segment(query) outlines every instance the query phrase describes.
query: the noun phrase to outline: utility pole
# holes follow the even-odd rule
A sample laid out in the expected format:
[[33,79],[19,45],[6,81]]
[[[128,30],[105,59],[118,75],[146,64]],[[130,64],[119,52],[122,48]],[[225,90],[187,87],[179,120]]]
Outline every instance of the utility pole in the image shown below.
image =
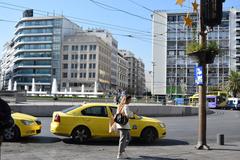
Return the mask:
[[[199,66],[202,66],[202,78],[203,83],[200,85],[199,86],[199,121],[198,128],[198,142],[196,148],[199,149],[210,149],[206,141],[206,81],[207,77],[206,72],[206,63],[201,63],[203,64],[199,64]],[[206,27],[204,23],[203,16],[202,12],[204,12],[204,7],[203,0],[201,0],[200,3],[200,33],[201,37],[200,42],[204,49],[205,47],[206,49],[206,38],[207,36]]]

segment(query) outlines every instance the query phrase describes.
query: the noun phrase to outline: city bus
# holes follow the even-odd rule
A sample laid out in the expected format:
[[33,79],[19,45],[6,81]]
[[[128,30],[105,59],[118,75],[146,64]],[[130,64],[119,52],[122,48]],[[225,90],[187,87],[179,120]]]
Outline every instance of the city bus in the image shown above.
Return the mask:
[[[222,92],[218,91],[220,92],[215,92],[215,94],[207,94],[206,99],[207,97],[207,106],[210,108],[225,108],[227,104],[227,94],[226,92]],[[193,106],[197,106],[199,103],[199,95],[197,94],[192,95],[194,96],[189,97],[189,104]]]

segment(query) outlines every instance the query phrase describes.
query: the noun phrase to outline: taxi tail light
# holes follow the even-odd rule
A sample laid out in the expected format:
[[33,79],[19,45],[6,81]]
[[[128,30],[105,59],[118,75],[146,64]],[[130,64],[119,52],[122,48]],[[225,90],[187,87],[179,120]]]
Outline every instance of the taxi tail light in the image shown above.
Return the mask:
[[56,114],[54,118],[54,122],[60,122],[60,115]]

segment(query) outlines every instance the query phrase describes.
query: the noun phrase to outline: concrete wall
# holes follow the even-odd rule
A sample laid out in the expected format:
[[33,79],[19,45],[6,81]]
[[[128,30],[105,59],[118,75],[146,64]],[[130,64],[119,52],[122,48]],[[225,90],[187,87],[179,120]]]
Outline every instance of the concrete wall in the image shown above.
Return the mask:
[[[197,115],[198,113],[198,108],[194,107],[174,106],[162,106],[158,104],[131,104],[130,106],[130,110],[135,111],[139,110],[138,111],[138,115],[151,116],[186,116]],[[36,116],[52,116],[53,111],[59,111],[63,109],[64,109],[76,104],[56,103],[43,103],[39,102],[41,103],[21,104],[10,104],[11,107],[14,112],[19,112],[28,114]],[[209,110],[208,109],[208,114],[213,113],[213,111]]]

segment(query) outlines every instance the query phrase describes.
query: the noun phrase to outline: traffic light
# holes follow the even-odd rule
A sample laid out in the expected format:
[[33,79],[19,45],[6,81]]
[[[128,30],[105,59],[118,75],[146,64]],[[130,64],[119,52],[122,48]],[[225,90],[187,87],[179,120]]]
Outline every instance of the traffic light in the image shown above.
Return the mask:
[[225,0],[201,0],[201,15],[204,25],[211,27],[222,24],[221,23],[222,15],[223,2],[225,2]]

